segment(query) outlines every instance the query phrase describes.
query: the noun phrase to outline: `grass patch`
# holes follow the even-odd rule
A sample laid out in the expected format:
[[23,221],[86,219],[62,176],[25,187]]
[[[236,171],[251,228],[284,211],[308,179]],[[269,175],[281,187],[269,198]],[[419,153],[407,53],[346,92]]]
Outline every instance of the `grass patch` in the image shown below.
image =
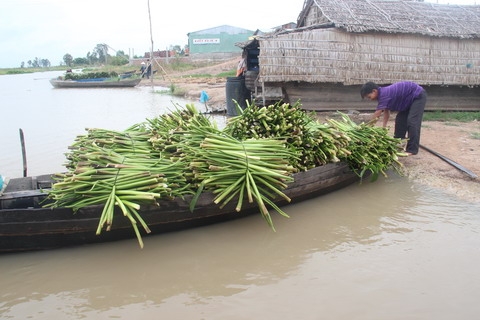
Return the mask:
[[33,73],[33,71],[29,71],[28,69],[16,69],[14,70],[10,70],[4,71],[6,72],[1,74],[5,74],[10,75],[18,74],[22,74]]
[[167,94],[175,96],[181,97],[185,96],[186,93],[186,89],[176,86],[175,84],[171,84],[168,89],[169,90],[158,90],[154,92],[156,93],[163,94]]
[[458,122],[445,121],[445,125],[448,126],[453,126],[457,127],[460,126],[460,122],[456,121]]
[[35,68],[30,67],[20,68],[0,68],[0,75],[6,75],[25,74],[37,72],[54,71],[64,71],[68,68],[65,66],[54,66],[56,67]]
[[474,133],[470,133],[470,137],[473,139],[479,139],[480,141],[480,132],[472,132]]
[[164,66],[164,67],[173,71],[181,72],[186,71],[192,70],[201,67],[210,65],[208,63],[204,63],[198,62],[200,63],[191,62],[187,62],[183,60],[179,59],[174,59],[174,60]]
[[225,72],[220,73],[215,75],[209,74],[193,74],[184,76],[185,79],[185,77],[194,78],[218,78],[235,77],[236,75],[236,69],[232,69],[232,70]]
[[[37,68],[26,67],[24,68],[0,68],[0,75],[25,74],[37,72],[56,71],[65,71],[71,68],[66,66],[51,66],[53,67]],[[130,65],[118,66],[108,65],[103,67],[87,66],[77,66],[71,67],[74,69],[82,69],[82,72],[115,72],[119,74],[124,72],[131,71],[138,69],[139,71],[139,67]]]
[[166,95],[170,95],[171,93],[172,92],[168,89],[166,90],[155,90],[154,93],[159,94]]
[[232,69],[232,70],[225,72],[220,73],[216,76],[219,77],[235,77],[236,75],[236,69]]
[[185,76],[185,77],[190,78],[210,78],[214,77],[210,74],[193,74],[189,75]]
[[423,118],[424,121],[442,121],[446,122],[450,121],[467,122],[474,121],[480,119],[480,111],[458,111],[453,112],[445,111],[425,111]]
[[182,88],[178,88],[178,87],[173,91],[171,91],[171,93],[173,96],[184,97],[186,94],[187,93],[186,89]]

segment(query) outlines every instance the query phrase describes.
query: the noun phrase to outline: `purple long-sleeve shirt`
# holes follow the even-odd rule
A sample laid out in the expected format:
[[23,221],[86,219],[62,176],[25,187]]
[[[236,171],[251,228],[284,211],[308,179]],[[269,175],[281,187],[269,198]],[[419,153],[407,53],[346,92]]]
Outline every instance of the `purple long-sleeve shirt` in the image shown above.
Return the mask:
[[379,87],[378,92],[378,104],[376,110],[380,110],[403,111],[408,109],[411,105],[414,99],[418,97],[424,90],[422,87],[415,83],[407,81],[395,83],[389,86]]

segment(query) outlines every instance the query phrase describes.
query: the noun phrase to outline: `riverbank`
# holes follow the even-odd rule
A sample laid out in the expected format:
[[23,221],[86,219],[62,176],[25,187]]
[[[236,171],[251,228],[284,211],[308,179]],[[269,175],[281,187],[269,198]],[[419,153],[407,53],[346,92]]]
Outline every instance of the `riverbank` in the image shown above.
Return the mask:
[[[423,121],[422,127],[421,144],[454,161],[480,176],[480,121],[457,122]],[[408,178],[417,183],[438,189],[467,201],[480,203],[480,178],[474,179],[426,150],[422,149],[416,156],[400,158]],[[231,60],[217,65],[177,73],[156,75],[153,84],[157,86],[163,86],[169,88],[173,86],[183,93],[185,97],[194,100],[199,100],[201,91],[206,91],[210,98],[207,104],[209,111],[226,110],[226,93],[225,88],[226,78],[212,76],[207,78],[201,77],[202,74],[216,75],[236,68],[238,60]],[[354,115],[361,121],[369,120],[369,114]],[[150,80],[143,80],[141,85],[151,85]],[[393,117],[389,126],[392,130],[394,125]],[[319,116],[327,117],[332,113],[327,113]]]
[[167,73],[158,70],[153,80],[145,79],[139,84],[142,86],[148,86],[152,85],[165,87],[169,89],[173,87],[177,94],[192,100],[199,100],[201,92],[205,91],[209,97],[207,104],[208,111],[219,112],[226,111],[226,77],[219,77],[218,74],[226,73],[236,69],[238,63],[238,59],[232,59],[212,66],[202,67],[196,69],[181,72]]
[[429,152],[423,149],[416,155],[402,159],[404,165],[409,178],[419,183],[439,189],[445,192],[456,196],[467,201],[480,203],[480,140],[478,136],[480,132],[480,121],[475,121],[466,123],[460,122],[449,122],[427,121],[422,124],[421,144],[426,147],[454,161],[476,174],[479,178],[473,179],[468,175]]

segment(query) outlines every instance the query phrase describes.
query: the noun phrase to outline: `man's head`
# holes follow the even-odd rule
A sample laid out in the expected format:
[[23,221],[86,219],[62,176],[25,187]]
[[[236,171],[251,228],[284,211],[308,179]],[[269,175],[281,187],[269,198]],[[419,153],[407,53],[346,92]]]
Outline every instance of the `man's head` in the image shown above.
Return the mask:
[[366,82],[361,88],[360,92],[362,99],[367,98],[371,100],[377,100],[378,98],[378,91],[379,87],[376,83],[372,82]]

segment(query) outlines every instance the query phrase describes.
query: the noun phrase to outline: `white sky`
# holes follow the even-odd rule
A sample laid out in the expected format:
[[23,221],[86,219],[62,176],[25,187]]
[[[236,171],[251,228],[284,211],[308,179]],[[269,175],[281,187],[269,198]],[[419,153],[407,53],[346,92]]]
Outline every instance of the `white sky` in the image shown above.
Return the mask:
[[[138,56],[149,51],[151,43],[148,10],[148,0],[121,1],[104,0],[0,0],[0,68],[19,67],[21,62],[36,59],[48,59],[52,65],[58,65],[63,59],[64,54],[69,53],[75,58],[84,57],[99,43],[105,43],[116,50],[122,50],[127,54],[131,51]],[[267,31],[272,28],[290,22],[295,22],[303,7],[304,0],[288,0],[281,3],[277,0],[244,0],[240,1],[218,0],[170,0],[150,0],[154,50],[162,50],[173,45],[179,45],[183,48],[188,42],[187,33],[224,25],[229,25],[246,29]],[[480,0],[428,0],[431,2],[457,4],[480,4]]]

